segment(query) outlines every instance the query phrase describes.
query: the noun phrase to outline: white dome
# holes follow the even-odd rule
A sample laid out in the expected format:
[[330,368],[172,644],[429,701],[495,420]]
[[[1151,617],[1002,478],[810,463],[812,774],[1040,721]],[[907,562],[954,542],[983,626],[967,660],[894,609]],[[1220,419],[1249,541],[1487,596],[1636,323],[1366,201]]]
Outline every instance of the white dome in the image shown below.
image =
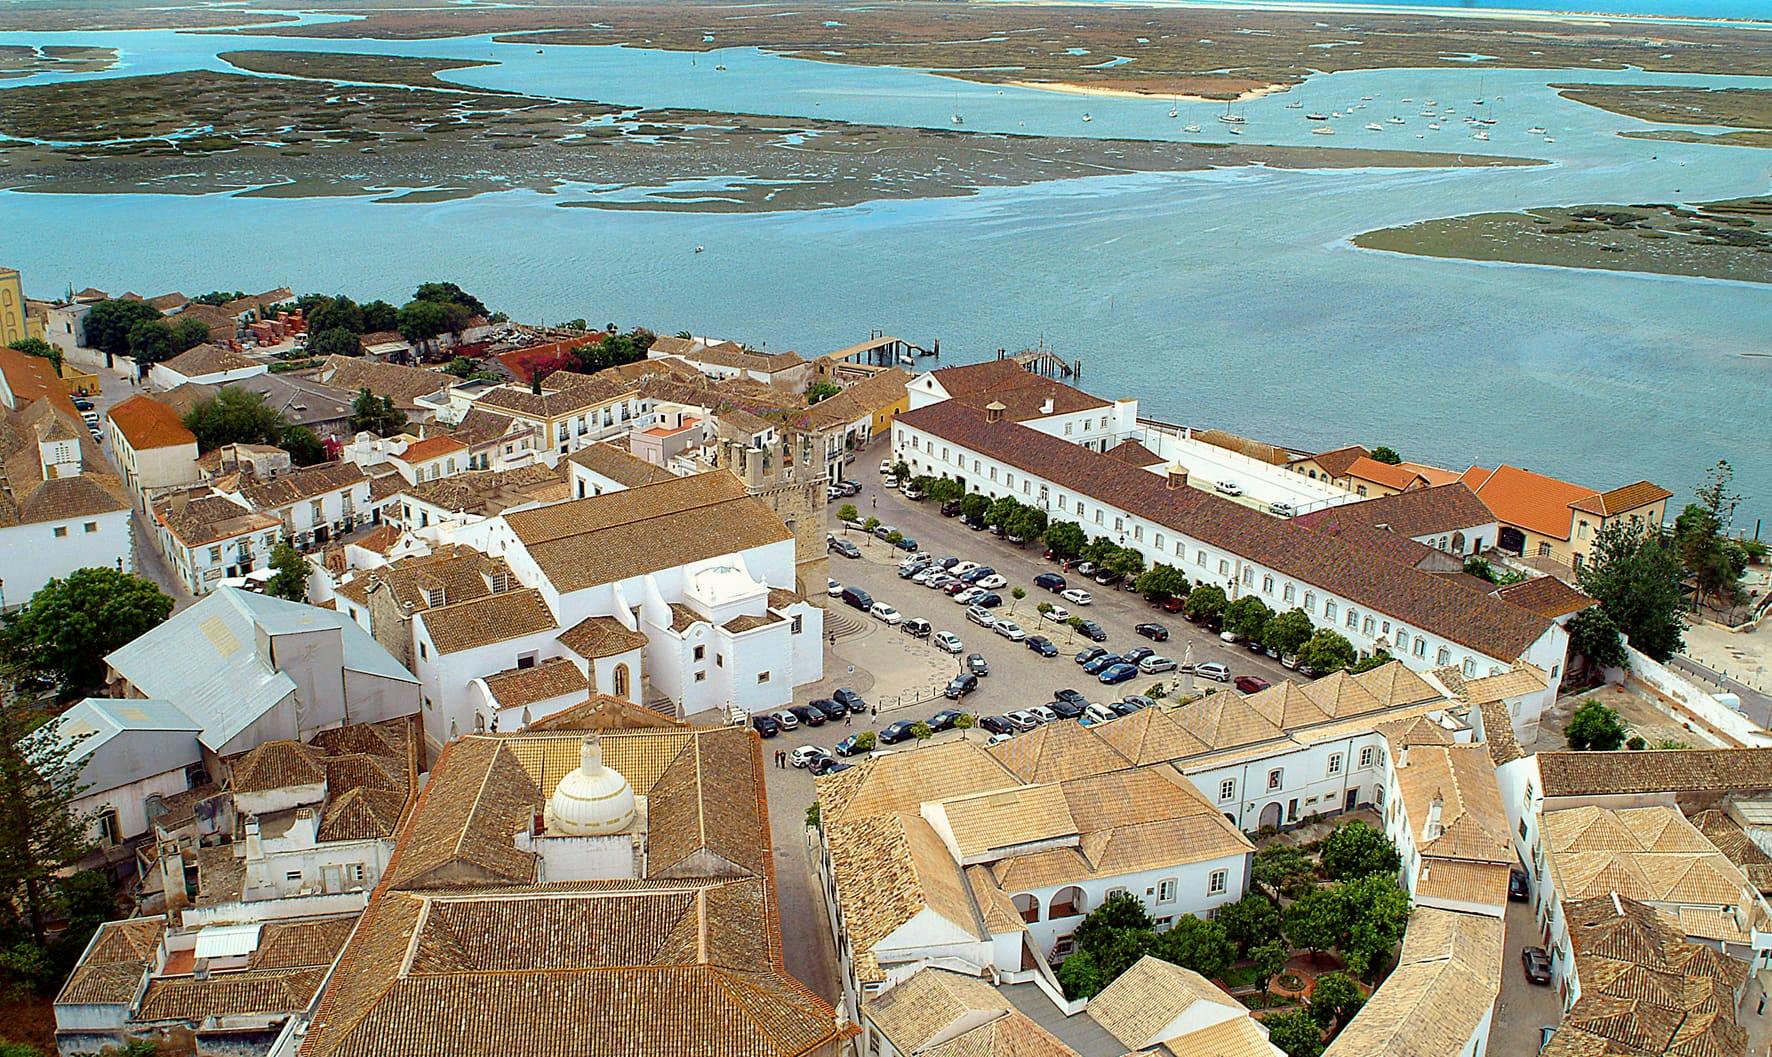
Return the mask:
[[546,829],[550,834],[565,836],[592,836],[618,833],[632,825],[636,816],[635,796],[630,784],[621,774],[603,765],[598,734],[586,734],[582,745],[580,766],[563,777],[549,799],[545,814]]

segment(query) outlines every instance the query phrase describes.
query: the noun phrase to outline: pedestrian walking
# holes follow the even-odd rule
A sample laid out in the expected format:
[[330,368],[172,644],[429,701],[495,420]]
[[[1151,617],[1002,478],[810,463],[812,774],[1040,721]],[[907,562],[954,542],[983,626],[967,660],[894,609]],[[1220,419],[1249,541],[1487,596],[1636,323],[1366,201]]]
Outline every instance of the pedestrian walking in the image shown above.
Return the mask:
[[877,704],[873,705],[870,705],[870,716],[877,718],[878,711],[877,710]]
[[844,720],[845,726],[850,726],[851,724],[852,717],[850,713],[846,711],[844,715]]

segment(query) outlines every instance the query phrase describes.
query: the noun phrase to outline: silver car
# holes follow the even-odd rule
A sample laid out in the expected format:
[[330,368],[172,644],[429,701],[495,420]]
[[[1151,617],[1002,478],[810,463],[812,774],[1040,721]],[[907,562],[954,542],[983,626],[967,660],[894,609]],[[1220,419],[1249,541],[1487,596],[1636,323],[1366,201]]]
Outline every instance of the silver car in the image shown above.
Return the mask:
[[1195,674],[1205,678],[1221,682],[1229,682],[1231,677],[1230,668],[1220,662],[1210,661],[1198,664],[1195,668]]
[[1145,674],[1154,674],[1175,671],[1178,663],[1172,658],[1160,655],[1151,655],[1138,662],[1139,671]]

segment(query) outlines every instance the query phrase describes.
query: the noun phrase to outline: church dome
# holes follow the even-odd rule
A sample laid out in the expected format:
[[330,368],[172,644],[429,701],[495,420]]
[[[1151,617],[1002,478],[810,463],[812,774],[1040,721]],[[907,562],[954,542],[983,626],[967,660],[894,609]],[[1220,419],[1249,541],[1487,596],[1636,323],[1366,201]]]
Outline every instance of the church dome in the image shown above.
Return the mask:
[[546,828],[549,834],[563,836],[592,836],[619,833],[632,825],[636,816],[636,799],[630,784],[620,773],[603,765],[599,735],[592,733],[585,736],[581,749],[580,766],[563,777],[548,800],[545,815]]

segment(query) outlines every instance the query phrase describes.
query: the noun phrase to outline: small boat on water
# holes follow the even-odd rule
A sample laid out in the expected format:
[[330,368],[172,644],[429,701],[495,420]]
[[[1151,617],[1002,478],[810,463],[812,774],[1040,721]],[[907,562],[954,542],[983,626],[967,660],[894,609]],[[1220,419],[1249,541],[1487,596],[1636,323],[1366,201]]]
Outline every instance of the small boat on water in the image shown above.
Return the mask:
[[1241,124],[1245,122],[1245,118],[1240,115],[1227,113],[1218,116],[1218,120],[1230,124]]
[[1489,141],[1490,137],[1489,133],[1486,130],[1480,129],[1473,133],[1472,138],[1479,141]]
[[1243,129],[1233,126],[1228,130],[1230,134],[1239,136],[1243,134]]
[[1082,116],[1082,121],[1087,123],[1092,121],[1092,117],[1087,111]]
[[1406,124],[1405,120],[1399,116],[1394,115],[1387,119],[1387,123],[1394,125],[1402,125]]
[[1296,100],[1286,104],[1284,108],[1291,109],[1302,109],[1302,102]]
[[1365,125],[1365,129],[1372,131],[1378,131],[1382,132],[1384,130],[1383,126],[1375,122],[1370,122]]
[[1313,135],[1334,135],[1336,130],[1326,125],[1311,129]]
[[1547,130],[1540,126],[1535,126],[1528,129],[1526,133],[1533,135],[1545,135]]
[[1187,133],[1199,133],[1202,129],[1196,124],[1190,124],[1184,127],[1183,131]]
[[721,64],[715,67],[716,71],[721,72],[726,72],[727,68],[725,65]]
[[951,117],[952,124],[959,126],[964,124],[962,115],[956,112]]
[[1172,119],[1177,118],[1179,115],[1178,108],[1172,107],[1168,113],[1168,117]]
[[1543,138],[1545,143],[1555,143],[1555,138],[1547,136]]
[[1440,130],[1442,126],[1437,122],[1430,122],[1427,127],[1431,130]]
[[699,254],[703,253],[705,250],[705,246],[699,244],[694,247],[694,253]]
[[1322,122],[1327,120],[1327,116],[1319,112],[1313,112],[1306,115],[1305,116],[1308,121]]

